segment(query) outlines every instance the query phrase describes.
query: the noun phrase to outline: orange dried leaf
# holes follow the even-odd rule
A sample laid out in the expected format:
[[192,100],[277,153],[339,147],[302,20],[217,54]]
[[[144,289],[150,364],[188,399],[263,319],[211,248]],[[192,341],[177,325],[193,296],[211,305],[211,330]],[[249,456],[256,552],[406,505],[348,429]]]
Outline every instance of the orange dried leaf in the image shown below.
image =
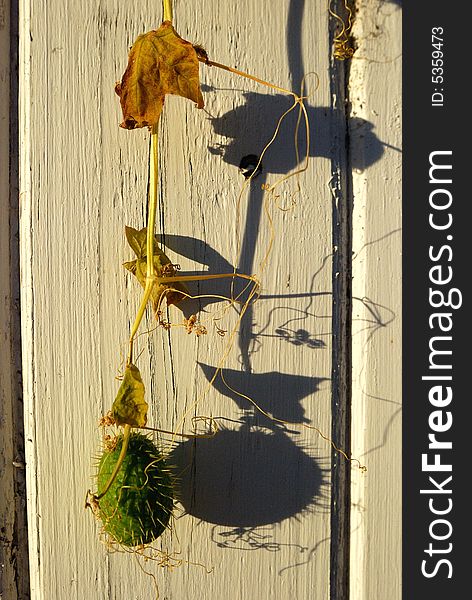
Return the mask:
[[127,68],[120,83],[114,89],[119,96],[123,113],[123,121],[120,126],[127,129],[133,129],[147,126],[151,127],[157,123],[164,104],[164,98],[166,94],[180,95],[194,101],[198,108],[203,108],[204,104],[199,82],[199,63],[196,51],[191,43],[181,38],[175,31],[170,21],[164,21],[158,29],[139,36],[130,50]]

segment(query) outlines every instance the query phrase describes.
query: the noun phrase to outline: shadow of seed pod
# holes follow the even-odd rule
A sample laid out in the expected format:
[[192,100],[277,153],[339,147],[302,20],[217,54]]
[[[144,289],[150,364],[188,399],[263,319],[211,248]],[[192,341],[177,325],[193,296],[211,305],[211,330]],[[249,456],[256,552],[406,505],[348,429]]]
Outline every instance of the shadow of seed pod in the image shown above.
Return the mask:
[[314,459],[282,432],[268,433],[261,431],[235,430],[220,430],[214,438],[192,440],[179,443],[168,456],[178,474],[176,496],[186,512],[201,520],[218,525],[237,527],[254,527],[276,523],[303,513],[318,504],[324,477],[322,468]]
[[[171,475],[165,464],[163,456],[150,438],[136,432],[131,434],[125,458],[111,486],[100,500],[97,513],[103,524],[104,531],[117,543],[129,547],[151,543],[163,533],[169,522],[173,509],[174,495]],[[106,447],[100,459],[97,481],[99,491],[105,488],[113,472],[119,457],[124,437],[119,434],[110,450]]]

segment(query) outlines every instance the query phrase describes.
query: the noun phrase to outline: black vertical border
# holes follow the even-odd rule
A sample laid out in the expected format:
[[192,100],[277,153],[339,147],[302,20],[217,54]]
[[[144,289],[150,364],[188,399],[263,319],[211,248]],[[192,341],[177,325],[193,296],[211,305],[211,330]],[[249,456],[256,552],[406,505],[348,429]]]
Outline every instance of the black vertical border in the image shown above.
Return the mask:
[[[470,188],[468,173],[472,172],[468,159],[470,152],[470,100],[468,68],[470,52],[469,35],[471,10],[469,3],[449,3],[432,0],[428,2],[403,3],[403,405],[403,599],[450,600],[469,596],[466,574],[469,567],[468,539],[472,531],[468,514],[468,477],[471,390],[466,374],[470,368],[470,334],[472,330],[467,289],[471,271]],[[438,310],[430,307],[429,296],[431,284],[429,272],[439,262],[453,271],[452,282],[443,288],[445,293],[453,286],[463,292],[463,306],[457,309],[440,308],[452,314],[453,327],[450,332],[452,355],[444,357],[443,363],[452,362],[452,381],[453,401],[446,410],[452,412],[453,424],[449,431],[437,435],[438,439],[453,441],[452,450],[441,451],[441,462],[452,464],[452,473],[427,473],[422,471],[422,454],[428,453],[431,411],[438,410],[429,402],[428,393],[434,382],[422,380],[422,376],[429,375],[430,339],[439,331],[430,327],[429,316]],[[452,186],[447,186],[453,194],[452,214],[454,223],[448,232],[434,230],[429,223],[429,196],[434,187],[429,182],[430,152],[451,150],[452,158],[443,158],[442,163],[452,162]],[[444,81],[440,86],[432,82],[432,30],[436,26],[444,29]],[[441,541],[432,539],[430,531],[432,521],[441,518],[448,519],[453,527],[451,538]],[[453,476],[450,495],[419,493],[423,489],[435,489],[428,477],[435,477],[440,484],[449,475]],[[438,508],[447,506],[446,498],[453,500],[452,512],[442,517],[432,513],[429,504],[430,497]],[[437,256],[439,248],[447,244],[451,245],[452,257],[448,262],[449,252],[438,262],[431,262],[429,248]],[[426,570],[431,574],[443,557],[452,563],[452,578],[447,563],[439,564],[436,576],[426,577],[422,572],[422,562],[426,559]],[[433,88],[443,88],[444,106],[432,106]],[[432,530],[443,534],[448,527],[444,526]],[[430,549],[430,542],[434,551],[431,555],[424,551]],[[450,233],[452,240],[445,239]]]

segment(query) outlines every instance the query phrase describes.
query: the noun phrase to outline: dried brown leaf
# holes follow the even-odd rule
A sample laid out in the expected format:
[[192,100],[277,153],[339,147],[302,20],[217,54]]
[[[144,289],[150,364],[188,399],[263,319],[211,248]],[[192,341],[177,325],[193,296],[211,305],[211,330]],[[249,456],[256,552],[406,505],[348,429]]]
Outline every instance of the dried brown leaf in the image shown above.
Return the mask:
[[130,50],[127,68],[120,83],[114,89],[119,96],[123,113],[123,121],[120,126],[127,129],[132,129],[156,125],[163,107],[165,94],[179,95],[194,101],[198,108],[203,108],[204,104],[199,82],[199,64],[197,53],[191,43],[180,37],[175,31],[170,21],[164,21],[158,29],[139,36]]

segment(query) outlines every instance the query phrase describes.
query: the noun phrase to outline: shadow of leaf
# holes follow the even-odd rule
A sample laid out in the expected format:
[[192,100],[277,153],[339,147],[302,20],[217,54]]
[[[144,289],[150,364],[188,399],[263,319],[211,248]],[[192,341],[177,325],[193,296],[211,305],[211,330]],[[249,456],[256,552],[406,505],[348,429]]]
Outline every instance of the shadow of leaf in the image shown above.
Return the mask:
[[[313,377],[285,374],[275,371],[258,374],[229,369],[222,369],[223,378],[231,387],[248,396],[264,411],[276,419],[280,419],[294,423],[308,423],[309,421],[304,415],[304,409],[301,403],[302,399],[313,394],[318,390],[320,385],[326,378]],[[229,397],[243,410],[251,409],[253,405],[245,398],[240,396],[227,387],[219,375],[213,383],[213,387],[220,393]],[[198,362],[208,380],[212,378],[215,372],[215,367]]]
[[[238,167],[243,157],[252,154],[260,155],[275,129],[278,120],[293,104],[293,99],[287,95],[246,92],[242,94],[245,103],[218,117],[210,117],[215,133],[225,139],[209,148],[210,153],[223,157],[223,161]],[[283,121],[277,138],[271,146],[263,161],[263,169],[265,173],[286,174],[301,164],[296,160],[294,137],[298,115],[298,109],[294,109]],[[307,105],[311,141],[309,155],[331,159],[333,150],[332,135],[333,111],[337,110],[330,107],[315,107]],[[384,145],[374,132],[374,126],[371,122],[354,117],[350,121],[350,128],[357,134],[357,144],[366,149],[354,155],[352,167],[356,169],[364,169],[380,159],[384,152]],[[299,133],[300,161],[304,160],[306,144],[306,134],[303,118]],[[206,87],[216,92],[218,88]]]

